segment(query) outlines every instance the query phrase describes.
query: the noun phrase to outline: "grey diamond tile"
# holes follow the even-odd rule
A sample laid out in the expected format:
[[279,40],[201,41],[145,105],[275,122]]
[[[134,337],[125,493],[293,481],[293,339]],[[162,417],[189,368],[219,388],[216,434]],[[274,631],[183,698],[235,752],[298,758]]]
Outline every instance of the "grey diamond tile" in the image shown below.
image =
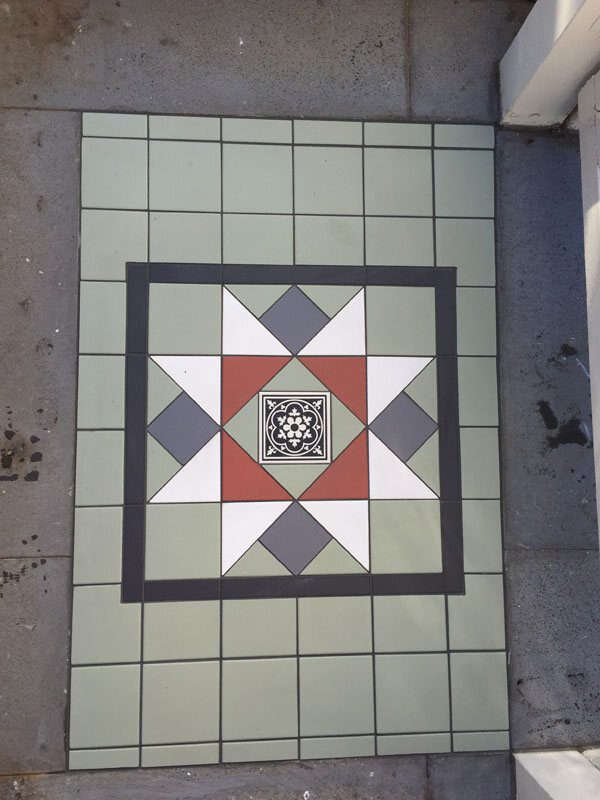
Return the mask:
[[260,317],[261,321],[292,353],[296,354],[329,322],[329,318],[300,290],[295,286],[293,286]]
[[294,574],[299,574],[325,546],[332,538],[328,532],[305,510],[298,503],[294,502],[265,532],[260,538],[260,542],[282,563]]
[[437,429],[437,424],[407,395],[403,391],[391,402],[371,424],[370,428],[386,446],[403,461],[407,461]]
[[185,393],[181,393],[148,427],[148,431],[162,446],[182,464],[187,463],[214,435],[219,429],[217,423]]

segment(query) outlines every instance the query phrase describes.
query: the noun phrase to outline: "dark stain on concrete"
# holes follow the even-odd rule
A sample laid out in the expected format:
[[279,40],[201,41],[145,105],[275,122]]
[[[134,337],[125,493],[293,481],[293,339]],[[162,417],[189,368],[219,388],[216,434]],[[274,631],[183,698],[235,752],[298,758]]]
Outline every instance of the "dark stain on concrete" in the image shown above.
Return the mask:
[[14,16],[14,37],[25,40],[33,47],[43,49],[49,46],[70,44],[78,26],[79,21],[89,5],[88,0],[47,0],[37,3],[29,2],[15,5],[17,12]]
[[565,423],[560,425],[557,434],[548,436],[547,441],[550,448],[555,449],[564,444],[575,444],[583,446],[589,442],[587,434],[581,428],[581,420],[574,417]]
[[538,408],[541,416],[547,429],[552,430],[556,429],[558,426],[558,420],[551,408],[548,402],[544,400],[540,400],[538,403]]
[[29,464],[39,464],[43,459],[43,454],[36,444],[41,440],[36,436],[28,436],[13,430],[4,430],[4,441],[0,436],[0,482],[13,482],[21,478],[28,482],[38,481],[40,476],[39,469],[28,467]]

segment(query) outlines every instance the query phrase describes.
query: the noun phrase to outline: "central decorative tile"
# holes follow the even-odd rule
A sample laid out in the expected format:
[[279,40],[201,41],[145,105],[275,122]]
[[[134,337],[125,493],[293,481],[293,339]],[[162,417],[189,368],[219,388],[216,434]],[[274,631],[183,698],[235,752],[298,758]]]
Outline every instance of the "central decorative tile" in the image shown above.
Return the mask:
[[311,393],[305,392],[260,392],[260,417],[259,424],[260,446],[259,463],[300,464],[329,463],[330,459],[330,392]]

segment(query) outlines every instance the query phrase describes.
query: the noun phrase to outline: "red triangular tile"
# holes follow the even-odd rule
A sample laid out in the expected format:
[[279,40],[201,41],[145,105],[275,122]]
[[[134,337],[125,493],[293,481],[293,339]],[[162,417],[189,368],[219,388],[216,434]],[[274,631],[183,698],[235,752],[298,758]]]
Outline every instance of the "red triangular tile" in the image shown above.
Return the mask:
[[290,495],[223,430],[222,437],[222,500],[229,502],[242,501],[287,500],[292,499]]
[[336,395],[362,422],[366,423],[366,358],[359,356],[306,356],[299,359],[312,373]]
[[338,457],[331,465],[301,496],[300,500],[320,500],[361,499],[368,498],[369,494],[367,456],[367,438],[366,431],[363,431]]
[[223,425],[266,383],[289,361],[290,357],[280,356],[223,356],[222,361],[222,419]]

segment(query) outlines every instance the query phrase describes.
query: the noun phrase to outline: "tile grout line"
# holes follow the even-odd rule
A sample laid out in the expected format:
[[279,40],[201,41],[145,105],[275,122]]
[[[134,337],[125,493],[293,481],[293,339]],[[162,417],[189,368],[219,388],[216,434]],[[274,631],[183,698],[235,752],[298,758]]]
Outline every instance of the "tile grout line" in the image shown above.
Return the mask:
[[221,444],[221,455],[219,460],[220,476],[220,495],[221,499],[219,513],[219,531],[220,535],[219,544],[219,684],[218,733],[218,763],[223,764],[223,614],[223,602],[222,589],[223,567],[223,462],[222,454],[223,430],[223,402],[223,313],[224,297],[223,274],[222,266],[224,262],[224,212],[223,137],[223,118],[219,116],[220,150],[220,214],[221,236],[221,275],[220,292],[221,314],[221,328],[220,333],[221,339],[220,374],[221,414],[220,420],[221,428],[219,433]]

